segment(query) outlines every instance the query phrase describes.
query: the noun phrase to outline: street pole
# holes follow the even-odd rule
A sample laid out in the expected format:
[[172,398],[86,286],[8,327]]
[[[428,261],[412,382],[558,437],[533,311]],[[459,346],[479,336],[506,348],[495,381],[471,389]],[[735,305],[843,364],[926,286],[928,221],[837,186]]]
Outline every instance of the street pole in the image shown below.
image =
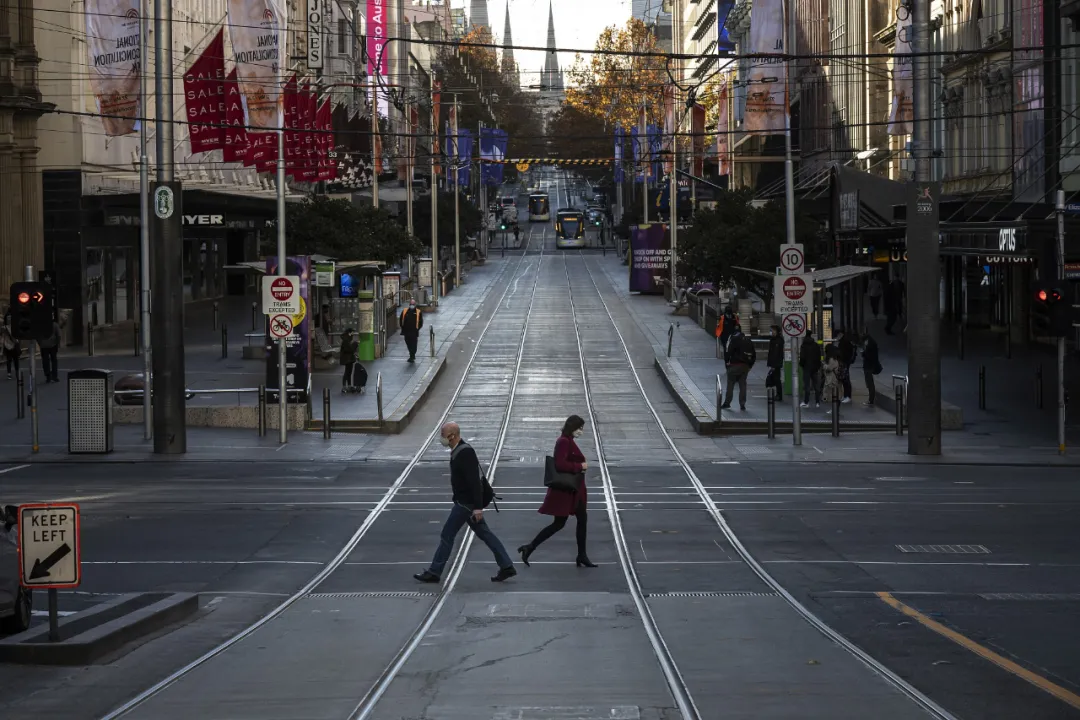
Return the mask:
[[376,152],[376,143],[379,133],[377,103],[377,82],[373,74],[372,79],[371,114],[371,139],[373,191],[373,208],[379,208],[379,165],[381,165],[381,157]]
[[676,81],[672,87],[672,157],[669,184],[670,262],[672,300],[677,302],[677,266],[678,210],[678,181],[677,177],[678,157],[679,97],[679,84],[681,80],[682,63],[678,56],[682,51],[681,14],[682,0],[675,0],[673,11],[673,44],[676,54],[674,61],[674,74]]
[[147,107],[148,49],[149,21],[146,1],[140,1],[140,115],[140,235],[140,326],[144,375],[143,409],[144,413],[144,439],[149,440],[153,437],[152,380],[151,303],[151,256],[149,202],[149,164],[147,152]]
[[907,267],[909,390],[908,401],[909,453],[915,455],[941,455],[940,302],[940,265],[938,231],[939,213],[939,186],[931,180],[931,85],[930,0],[913,0],[912,18],[913,106],[912,150],[915,162],[915,182],[909,186],[907,233],[908,262]]
[[[790,59],[787,63],[785,129],[785,188],[786,210],[786,234],[787,244],[791,245],[796,243],[795,224],[795,204],[793,172],[793,146],[791,122],[791,103],[794,90],[794,78],[796,67],[794,60]],[[793,336],[789,341],[791,359],[792,385],[791,399],[792,412],[793,446],[802,445],[801,428],[801,410],[799,402],[798,349],[797,339]],[[786,26],[785,51],[793,59],[795,51],[796,26],[794,7],[795,0],[789,0],[786,4]]]
[[484,182],[482,170],[483,166],[480,150],[480,142],[483,126],[483,122],[478,122],[478,130],[475,143],[478,166],[477,179],[479,186],[479,194],[484,221],[482,225],[481,238],[481,245],[484,249],[484,254],[486,257],[489,232],[487,219],[488,215],[487,187]]
[[[407,147],[406,212],[407,233],[410,237],[414,236],[413,200],[413,180],[415,161],[415,129],[412,123],[412,114],[410,106],[406,106],[406,122],[409,129],[409,133],[406,139]],[[413,257],[410,253],[408,260],[408,277],[413,280]]]
[[[1057,390],[1058,412],[1058,436],[1059,454],[1064,455],[1066,446],[1065,429],[1066,416],[1065,395],[1065,366],[1066,338],[1062,336],[1057,338],[1057,363],[1058,375]],[[1057,247],[1057,278],[1062,280],[1065,276],[1065,223],[1065,191],[1060,189],[1056,193]],[[1063,300],[1071,305],[1073,299],[1068,296]]]
[[649,175],[651,168],[651,149],[647,134],[647,113],[648,105],[647,101],[643,105],[643,109],[641,119],[639,125],[639,135],[638,140],[641,158],[645,160],[645,166],[643,174],[643,223],[647,225],[649,222]]
[[186,454],[186,375],[183,331],[184,307],[183,277],[179,269],[184,266],[182,226],[182,185],[174,179],[174,119],[172,0],[154,0],[155,20],[155,71],[157,180],[152,188],[154,212],[153,268],[151,329],[152,345],[152,386],[143,389],[152,398],[154,452],[161,454]]
[[[279,93],[278,99],[279,127],[277,132],[278,154],[276,169],[277,258],[278,276],[283,277],[287,274],[285,208],[285,160],[283,91],[284,87],[284,46],[287,35],[287,15],[283,14],[278,42],[279,56],[277,81]],[[281,338],[278,342],[278,364],[279,442],[284,445],[287,441],[288,394],[287,389],[287,338]]]
[[[32,435],[32,453],[39,453],[39,431],[38,402],[36,380],[35,357],[38,353],[39,344],[35,339],[29,342],[30,390],[31,423]],[[24,271],[24,280],[28,282],[36,281],[33,265],[26,265]],[[21,396],[18,402],[22,402]]]
[[455,279],[454,286],[459,287],[461,282],[460,269],[460,219],[458,178],[460,158],[460,144],[458,134],[459,121],[458,116],[458,94],[454,93],[454,122],[453,126],[454,138],[454,159],[452,171],[453,177],[455,222]]
[[436,123],[435,89],[436,83],[433,69],[431,81],[431,124],[432,134],[430,143],[431,165],[431,185],[430,189],[431,217],[431,267],[432,301],[433,306],[437,307],[439,298],[438,275],[439,260],[438,245],[438,208],[437,201],[438,187],[436,170],[437,162],[435,149],[437,144],[438,130]]

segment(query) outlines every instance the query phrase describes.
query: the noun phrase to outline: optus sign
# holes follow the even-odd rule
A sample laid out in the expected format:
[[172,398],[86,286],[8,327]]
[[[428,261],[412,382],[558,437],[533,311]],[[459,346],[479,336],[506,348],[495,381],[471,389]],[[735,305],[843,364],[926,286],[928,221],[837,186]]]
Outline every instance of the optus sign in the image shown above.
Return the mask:
[[[376,72],[382,76],[387,76],[388,62],[386,55],[386,0],[367,0],[367,34],[368,74],[373,76]],[[379,63],[376,71],[375,62]]]

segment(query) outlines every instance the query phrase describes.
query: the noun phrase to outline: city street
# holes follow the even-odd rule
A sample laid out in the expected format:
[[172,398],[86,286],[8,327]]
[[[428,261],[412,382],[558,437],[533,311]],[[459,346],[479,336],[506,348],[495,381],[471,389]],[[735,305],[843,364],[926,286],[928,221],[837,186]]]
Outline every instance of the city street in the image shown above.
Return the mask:
[[[133,717],[154,718],[620,718],[868,718],[947,717],[1004,719],[1074,717],[1080,713],[1080,627],[1073,609],[1080,596],[1080,551],[1070,539],[1080,499],[1074,468],[993,464],[872,462],[855,438],[807,438],[814,460],[783,455],[791,441],[697,437],[648,362],[653,343],[627,315],[596,254],[555,250],[550,227],[535,226],[518,269],[491,288],[498,308],[461,331],[470,348],[401,436],[356,437],[352,459],[275,458],[275,451],[230,458],[226,447],[213,462],[28,463],[0,466],[0,497],[4,502],[77,501],[82,509],[83,584],[60,594],[60,611],[74,613],[116,593],[171,590],[200,593],[199,614],[85,669],[0,665],[10,715],[65,718]],[[580,446],[590,464],[588,553],[596,568],[574,567],[573,519],[501,585],[488,581],[496,569],[489,550],[464,531],[440,585],[420,585],[411,577],[429,562],[450,502],[448,455],[434,434],[446,409],[480,457],[502,499],[484,515],[512,556],[549,520],[535,512],[543,496],[543,461],[568,414],[587,421]],[[904,438],[869,435],[864,445],[897,451]],[[297,444],[345,443],[301,436]],[[561,179],[549,191],[566,193]]]

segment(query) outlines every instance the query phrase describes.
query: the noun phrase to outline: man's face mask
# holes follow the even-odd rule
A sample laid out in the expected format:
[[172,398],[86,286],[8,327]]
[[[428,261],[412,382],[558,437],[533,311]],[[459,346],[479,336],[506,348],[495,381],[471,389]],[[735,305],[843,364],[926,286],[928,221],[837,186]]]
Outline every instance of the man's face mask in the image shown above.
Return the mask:
[[445,447],[449,447],[450,445],[450,440],[449,438],[445,436],[441,436],[440,439],[440,443]]

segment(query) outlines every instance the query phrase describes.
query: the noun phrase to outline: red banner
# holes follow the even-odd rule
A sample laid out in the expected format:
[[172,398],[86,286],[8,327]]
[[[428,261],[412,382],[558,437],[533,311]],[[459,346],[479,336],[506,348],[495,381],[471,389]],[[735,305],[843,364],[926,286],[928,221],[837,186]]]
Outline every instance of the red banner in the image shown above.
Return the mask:
[[304,149],[303,156],[303,170],[299,178],[306,182],[315,182],[318,178],[318,135],[316,131],[317,96],[309,84],[305,84],[301,94]]
[[330,158],[330,153],[333,145],[331,101],[327,98],[318,109],[316,115],[316,126],[320,132],[318,136],[318,181],[332,180],[332,168],[333,162]]
[[692,138],[692,174],[698,177],[702,177],[704,173],[705,133],[706,112],[705,108],[699,104],[695,104],[692,108],[691,116]]
[[287,82],[284,87],[285,136],[284,140],[286,173],[288,177],[297,178],[302,145],[300,105],[300,99],[297,76],[293,75]]
[[235,68],[228,76],[224,83],[225,111],[225,122],[228,127],[224,130],[223,157],[226,162],[244,162],[248,151],[248,139],[244,119],[244,113],[241,101],[241,96],[237,81],[237,72]]
[[223,30],[221,30],[210,43],[184,76],[185,105],[192,153],[206,152],[223,148],[225,144],[225,130],[223,126],[226,120]]

